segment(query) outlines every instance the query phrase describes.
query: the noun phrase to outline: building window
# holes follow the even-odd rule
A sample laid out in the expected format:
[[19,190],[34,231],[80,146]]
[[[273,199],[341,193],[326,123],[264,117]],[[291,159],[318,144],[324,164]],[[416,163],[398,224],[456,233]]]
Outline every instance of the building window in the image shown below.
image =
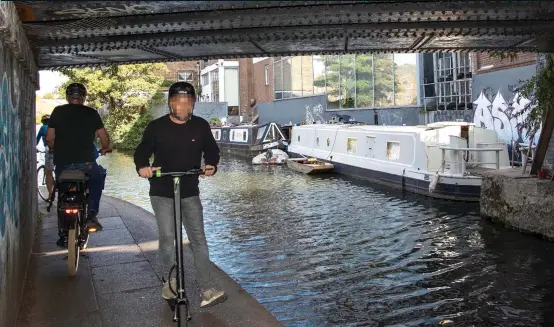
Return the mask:
[[432,106],[434,110],[470,110],[473,108],[472,95],[472,82],[471,62],[469,53],[437,53],[432,55],[432,60],[433,72],[426,73],[424,88],[424,102],[428,108]]
[[220,101],[219,96],[219,70],[217,69],[210,72],[211,86],[211,98],[212,102],[218,102]]
[[178,81],[193,82],[194,80],[194,72],[192,71],[181,71],[177,73],[177,79]]
[[265,79],[265,84],[266,86],[269,85],[269,65],[265,65],[264,69]]
[[209,83],[209,77],[208,73],[201,75],[201,81],[202,85],[208,85]]

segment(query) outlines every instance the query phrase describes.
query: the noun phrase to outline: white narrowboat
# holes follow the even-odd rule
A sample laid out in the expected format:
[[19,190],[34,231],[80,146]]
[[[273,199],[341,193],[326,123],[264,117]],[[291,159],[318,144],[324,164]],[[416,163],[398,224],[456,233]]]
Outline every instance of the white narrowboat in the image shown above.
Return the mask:
[[465,201],[479,201],[483,171],[510,168],[507,147],[504,141],[499,139],[495,131],[462,122],[444,122],[420,126],[380,126],[360,124],[316,124],[293,126],[288,152],[291,157],[312,157],[332,163],[336,172],[392,186],[407,191],[438,198]]

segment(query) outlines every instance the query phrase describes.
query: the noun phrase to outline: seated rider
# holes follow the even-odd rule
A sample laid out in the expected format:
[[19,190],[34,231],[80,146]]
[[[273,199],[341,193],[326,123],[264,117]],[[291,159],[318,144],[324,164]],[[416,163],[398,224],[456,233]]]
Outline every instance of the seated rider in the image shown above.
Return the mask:
[[64,170],[80,170],[86,173],[88,177],[88,186],[89,190],[87,219],[86,225],[90,232],[101,231],[102,227],[97,218],[102,190],[102,178],[100,169],[93,156],[94,140],[97,133],[102,145],[101,154],[109,152],[110,140],[101,118],[96,110],[84,105],[87,93],[85,86],[79,83],[72,83],[66,89],[66,96],[68,104],[55,107],[51,115],[47,132],[47,140],[49,151],[54,153],[54,161],[57,179]]
[[48,198],[49,200],[52,196],[54,182],[53,181],[53,173],[55,166],[54,167],[53,154],[48,150],[48,146],[46,140],[46,133],[48,129],[48,123],[51,115],[43,115],[41,119],[41,123],[43,124],[39,130],[36,139],[36,144],[38,145],[41,139],[42,139],[45,150],[45,161],[44,165],[45,169],[44,175],[45,173],[46,184],[48,192]]

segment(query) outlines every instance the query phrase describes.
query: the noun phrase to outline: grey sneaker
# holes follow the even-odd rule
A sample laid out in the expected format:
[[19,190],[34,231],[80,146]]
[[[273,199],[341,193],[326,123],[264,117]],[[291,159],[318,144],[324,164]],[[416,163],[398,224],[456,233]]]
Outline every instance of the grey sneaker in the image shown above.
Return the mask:
[[162,298],[166,299],[167,300],[176,298],[176,294],[172,292],[172,288],[176,293],[177,289],[177,285],[176,280],[175,278],[171,278],[171,288],[169,286],[169,282],[166,281],[163,285],[162,292]]
[[200,306],[202,308],[213,306],[220,303],[224,302],[227,298],[227,296],[224,291],[219,291],[213,288],[204,291],[202,295],[202,300]]

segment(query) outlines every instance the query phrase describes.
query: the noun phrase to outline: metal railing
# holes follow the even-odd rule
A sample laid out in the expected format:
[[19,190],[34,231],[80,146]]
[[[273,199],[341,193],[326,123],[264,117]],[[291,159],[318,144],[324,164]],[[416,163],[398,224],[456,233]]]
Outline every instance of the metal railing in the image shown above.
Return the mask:
[[[445,168],[446,164],[446,150],[453,151],[455,157],[457,157],[459,152],[490,152],[494,151],[496,154],[496,158],[495,162],[478,162],[472,161],[471,164],[495,164],[497,170],[500,169],[500,152],[504,150],[503,148],[461,148],[441,146],[438,148],[441,149],[441,173],[444,173]],[[461,174],[464,175],[466,170],[466,160],[462,157],[461,162],[455,161],[449,161],[449,163],[456,163],[461,164]]]

